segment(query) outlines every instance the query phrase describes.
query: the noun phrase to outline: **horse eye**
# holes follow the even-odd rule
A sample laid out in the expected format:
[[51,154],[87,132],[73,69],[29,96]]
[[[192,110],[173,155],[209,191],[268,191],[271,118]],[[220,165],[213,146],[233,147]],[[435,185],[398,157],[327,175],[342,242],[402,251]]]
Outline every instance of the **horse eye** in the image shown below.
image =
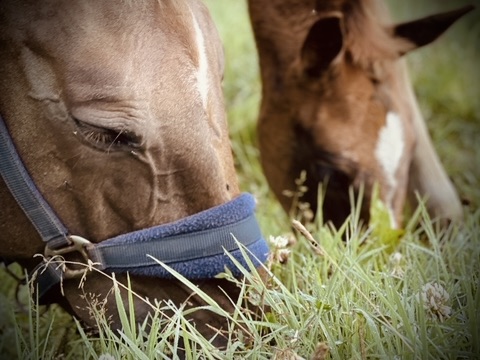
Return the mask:
[[86,141],[94,146],[103,150],[109,150],[127,148],[138,148],[140,145],[140,139],[133,132],[123,129],[119,130],[99,127],[85,123],[77,119],[74,119],[80,133]]

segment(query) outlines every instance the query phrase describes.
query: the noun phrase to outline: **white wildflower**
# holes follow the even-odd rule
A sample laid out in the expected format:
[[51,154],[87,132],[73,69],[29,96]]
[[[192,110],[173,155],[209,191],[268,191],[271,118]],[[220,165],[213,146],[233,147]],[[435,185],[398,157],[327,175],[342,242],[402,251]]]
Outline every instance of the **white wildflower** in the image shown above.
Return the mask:
[[403,259],[403,255],[399,252],[394,252],[390,257],[390,264],[392,269],[391,271],[391,275],[395,277],[402,278],[403,278],[405,272],[402,266]]
[[269,239],[270,244],[274,247],[279,249],[283,249],[287,247],[289,243],[289,240],[284,236],[278,236],[276,237],[270,236]]
[[269,258],[269,267],[273,264],[278,263],[283,264],[287,262],[290,255],[290,250],[286,248],[291,244],[288,238],[284,236],[279,236],[275,237],[271,236],[269,238],[269,242],[272,246],[271,252]]
[[451,307],[447,305],[449,299],[449,295],[445,289],[439,284],[435,282],[429,282],[423,286],[421,292],[420,297],[423,303],[424,308],[431,319],[438,319],[439,321],[443,321],[451,316]]

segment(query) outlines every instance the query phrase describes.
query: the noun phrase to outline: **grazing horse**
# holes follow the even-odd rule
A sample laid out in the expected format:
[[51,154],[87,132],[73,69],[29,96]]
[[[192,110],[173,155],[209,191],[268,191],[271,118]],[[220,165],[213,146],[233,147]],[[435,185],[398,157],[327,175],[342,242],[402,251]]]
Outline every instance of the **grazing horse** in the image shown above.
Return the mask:
[[407,53],[434,40],[471,7],[397,25],[388,25],[388,14],[382,1],[364,0],[306,0],[249,0],[249,11],[258,51],[263,89],[258,125],[258,133],[262,167],[271,188],[286,211],[291,213],[294,203],[291,194],[297,190],[296,180],[303,170],[306,175],[305,185],[308,190],[300,200],[310,204],[314,213],[321,206],[317,204],[319,182],[327,186],[323,200],[323,217],[339,228],[350,213],[349,187],[353,187],[358,195],[360,187],[365,189],[361,217],[368,223],[370,202],[374,184],[378,184],[380,197],[390,212],[393,226],[400,226],[405,202],[409,194],[417,192],[428,199],[427,206],[432,216],[455,220],[462,217],[461,203],[434,150],[412,89],[402,56]]
[[[106,299],[106,310],[114,328],[120,326],[110,279],[100,272],[84,267],[89,264],[107,273],[115,272],[117,281],[126,284],[129,273],[132,291],[144,298],[171,301],[178,306],[188,300],[188,306],[204,305],[202,299],[175,278],[167,268],[148,256],[158,259],[189,279],[229,312],[239,295],[236,284],[214,277],[228,268],[238,275],[230,256],[244,261],[236,240],[252,251],[261,262],[265,260],[268,248],[260,233],[253,212],[255,204],[251,195],[239,192],[228,134],[221,84],[224,62],[221,42],[207,9],[200,0],[151,0],[137,1],[81,0],[45,0],[35,1],[1,0],[0,5],[0,167],[2,171],[0,181],[0,257],[17,262],[34,272],[35,286],[42,302],[57,301],[88,325],[96,324],[89,314],[87,299],[95,295],[98,303]],[[217,329],[226,328],[225,318],[202,309],[190,315],[205,336],[215,336]],[[135,299],[135,313],[139,322],[146,317],[151,308],[142,301]],[[220,347],[225,343],[224,337],[216,336],[213,342]],[[45,259],[34,256],[45,252]],[[71,265],[78,261],[85,266]]]

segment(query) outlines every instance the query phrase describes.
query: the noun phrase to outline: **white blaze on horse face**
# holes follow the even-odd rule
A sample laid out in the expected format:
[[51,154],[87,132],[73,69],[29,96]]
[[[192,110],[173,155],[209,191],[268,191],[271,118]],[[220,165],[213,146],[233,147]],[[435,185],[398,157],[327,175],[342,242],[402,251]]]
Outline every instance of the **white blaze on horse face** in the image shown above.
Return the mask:
[[395,175],[400,163],[404,150],[405,145],[404,140],[404,133],[401,119],[399,115],[393,112],[388,112],[386,118],[386,125],[380,130],[378,140],[375,151],[375,155],[383,170],[389,186],[389,189],[386,195],[386,204],[391,214],[392,227],[396,227],[395,219],[393,215],[392,203],[397,184],[397,181]]
[[208,93],[209,89],[208,72],[208,64],[205,45],[204,38],[200,27],[195,16],[192,11],[193,22],[195,33],[195,38],[197,46],[198,52],[198,60],[197,85],[203,104],[205,110],[207,106]]

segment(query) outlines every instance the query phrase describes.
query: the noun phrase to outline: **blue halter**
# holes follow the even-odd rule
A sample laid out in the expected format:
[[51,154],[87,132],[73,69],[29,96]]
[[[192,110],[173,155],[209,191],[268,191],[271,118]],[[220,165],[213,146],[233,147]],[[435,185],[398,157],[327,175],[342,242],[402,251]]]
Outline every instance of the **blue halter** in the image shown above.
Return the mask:
[[257,266],[266,261],[269,249],[262,235],[255,217],[255,201],[252,195],[245,193],[229,202],[168,224],[161,225],[120,235],[95,244],[81,237],[70,234],[38,190],[23,164],[17,152],[4,122],[0,115],[0,174],[10,191],[45,243],[45,258],[33,271],[40,299],[52,287],[64,279],[81,276],[87,271],[86,267],[78,270],[63,266],[50,257],[75,252],[81,253],[86,263],[93,263],[96,268],[113,272],[167,278],[173,277],[157,260],[168,265],[188,279],[208,279],[214,277],[228,268],[234,276],[240,276],[241,272],[233,262],[230,256],[247,268],[247,262],[239,248],[238,243],[246,247],[250,260]]

